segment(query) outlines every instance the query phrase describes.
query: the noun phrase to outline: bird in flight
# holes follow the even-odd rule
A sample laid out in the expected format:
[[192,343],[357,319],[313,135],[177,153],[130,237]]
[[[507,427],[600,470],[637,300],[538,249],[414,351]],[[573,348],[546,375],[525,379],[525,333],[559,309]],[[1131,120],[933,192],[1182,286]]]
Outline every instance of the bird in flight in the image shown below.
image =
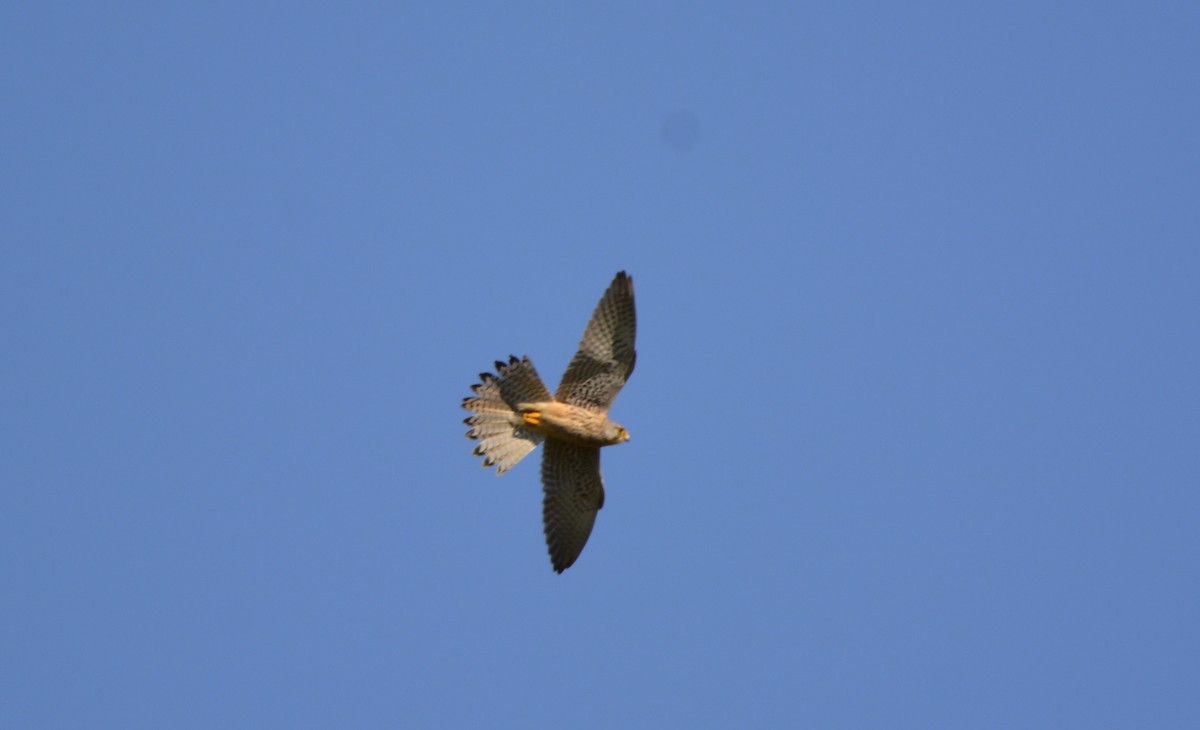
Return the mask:
[[628,430],[608,418],[608,410],[635,367],[636,320],[632,279],[623,271],[618,273],[597,305],[555,394],[551,395],[527,356],[496,362],[496,374],[481,373],[481,383],[471,386],[475,396],[464,398],[461,406],[472,413],[463,421],[470,427],[466,436],[479,442],[473,452],[483,458],[483,467],[495,466],[498,476],[511,468],[541,443],[545,442],[542,465],[544,533],[553,569],[560,574],[575,562],[591,534],[597,513],[604,503],[604,490],[600,467],[600,448],[629,440]]

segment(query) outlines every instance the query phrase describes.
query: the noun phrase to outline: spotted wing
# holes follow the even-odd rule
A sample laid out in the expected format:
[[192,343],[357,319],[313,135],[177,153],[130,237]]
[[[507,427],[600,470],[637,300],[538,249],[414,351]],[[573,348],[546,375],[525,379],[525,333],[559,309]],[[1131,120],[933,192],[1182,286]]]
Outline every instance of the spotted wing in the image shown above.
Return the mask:
[[633,371],[636,357],[635,347],[636,319],[632,278],[622,271],[618,273],[593,312],[579,346],[566,371],[555,395],[557,400],[598,412],[607,412],[616,396]]
[[603,506],[604,493],[599,460],[600,449],[580,446],[556,439],[546,439],[542,464],[544,532],[553,569],[560,574],[575,562],[587,541],[593,528],[597,512]]

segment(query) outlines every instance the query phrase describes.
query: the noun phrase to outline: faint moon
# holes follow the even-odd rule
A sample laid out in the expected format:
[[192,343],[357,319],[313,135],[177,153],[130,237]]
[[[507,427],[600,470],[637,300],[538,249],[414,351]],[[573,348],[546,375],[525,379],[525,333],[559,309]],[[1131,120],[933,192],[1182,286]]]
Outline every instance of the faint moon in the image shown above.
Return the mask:
[[674,110],[665,114],[660,124],[660,136],[663,142],[667,147],[680,151],[688,151],[695,147],[699,134],[699,125],[696,116],[688,110]]

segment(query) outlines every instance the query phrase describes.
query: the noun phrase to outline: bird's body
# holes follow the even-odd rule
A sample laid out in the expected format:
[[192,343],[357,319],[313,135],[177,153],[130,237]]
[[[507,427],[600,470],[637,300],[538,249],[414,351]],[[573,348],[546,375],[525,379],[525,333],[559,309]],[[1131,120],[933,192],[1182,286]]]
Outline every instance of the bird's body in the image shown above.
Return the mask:
[[545,442],[542,468],[544,529],[552,565],[560,573],[574,563],[589,538],[597,512],[604,504],[604,488],[599,466],[599,448],[629,440],[629,432],[606,416],[612,403],[634,368],[636,321],[631,277],[620,271],[597,306],[555,395],[551,395],[527,357],[496,363],[497,374],[481,373],[481,383],[471,387],[476,396],[463,399],[463,407],[473,413],[463,421],[471,427],[466,436],[479,441],[474,453],[483,457],[484,467],[496,466],[498,475],[515,465],[539,444]]
[[525,428],[548,438],[555,438],[581,446],[598,448],[623,442],[629,439],[628,433],[623,427],[607,418],[605,414],[555,401],[517,404],[517,412],[521,417],[521,423]]

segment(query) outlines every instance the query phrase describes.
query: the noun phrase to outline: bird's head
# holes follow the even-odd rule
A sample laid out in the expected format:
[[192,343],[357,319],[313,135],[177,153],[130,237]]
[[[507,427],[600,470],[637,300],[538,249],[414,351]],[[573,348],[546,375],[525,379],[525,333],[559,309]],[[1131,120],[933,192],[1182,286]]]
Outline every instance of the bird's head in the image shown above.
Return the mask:
[[622,426],[610,421],[605,426],[605,437],[610,443],[615,444],[624,442],[629,440],[630,436],[627,430]]

